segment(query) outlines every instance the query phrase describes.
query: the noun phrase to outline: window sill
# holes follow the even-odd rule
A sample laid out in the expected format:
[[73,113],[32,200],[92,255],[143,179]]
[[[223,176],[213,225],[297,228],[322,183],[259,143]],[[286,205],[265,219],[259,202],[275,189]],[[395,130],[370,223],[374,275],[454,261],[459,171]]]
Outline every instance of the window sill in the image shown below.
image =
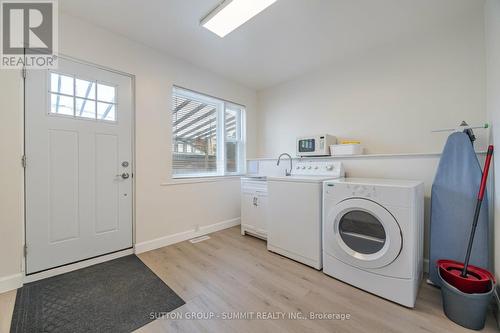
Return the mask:
[[174,178],[169,182],[162,183],[161,186],[172,186],[188,184],[205,183],[221,182],[226,181],[231,181],[238,180],[244,175],[228,175],[226,176],[198,176],[180,177]]

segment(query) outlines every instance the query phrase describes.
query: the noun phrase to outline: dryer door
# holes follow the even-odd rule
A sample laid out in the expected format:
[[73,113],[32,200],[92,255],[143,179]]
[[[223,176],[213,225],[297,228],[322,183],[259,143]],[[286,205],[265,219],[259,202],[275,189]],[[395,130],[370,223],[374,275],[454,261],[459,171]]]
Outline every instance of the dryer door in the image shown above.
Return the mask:
[[396,220],[390,212],[382,206],[370,200],[358,198],[353,198],[342,201],[333,208],[328,217],[329,221],[328,225],[334,230],[328,230],[326,234],[331,236],[326,239],[333,247],[335,256],[346,263],[357,267],[370,269],[383,267],[393,262],[398,256],[402,248],[402,239],[401,230]]

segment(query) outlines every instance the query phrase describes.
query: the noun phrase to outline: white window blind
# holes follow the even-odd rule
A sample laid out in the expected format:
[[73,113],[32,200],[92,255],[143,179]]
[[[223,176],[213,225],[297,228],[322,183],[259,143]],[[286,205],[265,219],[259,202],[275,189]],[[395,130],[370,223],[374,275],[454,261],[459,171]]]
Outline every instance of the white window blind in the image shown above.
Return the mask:
[[172,159],[172,173],[174,178],[187,177],[218,176],[242,173],[244,168],[244,107],[211,97],[174,86],[172,105],[172,130],[173,134]]

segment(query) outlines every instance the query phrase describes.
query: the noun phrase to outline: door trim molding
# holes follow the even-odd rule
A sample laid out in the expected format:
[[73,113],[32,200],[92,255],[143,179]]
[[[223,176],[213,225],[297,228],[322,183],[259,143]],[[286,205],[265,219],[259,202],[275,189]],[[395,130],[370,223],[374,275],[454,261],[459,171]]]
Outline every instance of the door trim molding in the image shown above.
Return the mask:
[[75,62],[80,64],[92,66],[96,68],[108,71],[114,73],[122,75],[127,76],[135,80],[135,75],[130,73],[119,70],[106,66],[98,64],[93,62],[80,59],[66,54],[60,53],[58,55],[59,59],[60,58]]
[[241,224],[241,217],[236,218],[220,222],[205,226],[201,226],[198,230],[193,229],[186,231],[174,234],[135,244],[135,253],[138,254],[150,251],[167,246],[178,243],[197,237],[209,234],[218,231],[236,226]]
[[495,291],[494,294],[495,310],[496,310],[494,314],[496,319],[497,327],[500,328],[500,287],[497,286]]
[[[59,53],[57,57],[81,64],[91,66],[103,70],[128,77],[131,79],[131,144],[131,156],[132,166],[131,170],[132,194],[132,210],[131,214],[132,220],[132,247],[134,247],[136,240],[136,150],[136,75],[122,71],[67,55],[63,53]],[[22,204],[23,220],[21,229],[23,242],[22,245],[23,250],[27,246],[26,209],[27,205],[26,198],[26,168],[23,168],[23,179],[22,190],[23,200]],[[22,153],[24,157],[26,153],[26,98],[26,77],[23,77],[22,82],[22,101],[23,99],[22,108],[22,130],[23,146]],[[62,271],[66,267],[79,264],[70,264],[52,269],[43,272],[30,275],[26,275],[27,269],[26,253],[24,252],[21,259],[21,283],[13,289],[22,287],[23,283],[27,283],[29,277],[61,269]],[[102,258],[107,258],[112,255],[122,253],[119,251],[109,255],[105,255],[95,258],[81,261],[81,263]],[[0,279],[0,290],[1,292],[2,279]],[[103,259],[102,261],[112,260],[113,258],[108,259]],[[134,253],[132,248],[130,250],[132,255]],[[55,275],[62,274],[57,272]],[[10,278],[10,276],[4,278]]]
[[85,260],[75,263],[62,266],[44,271],[39,273],[35,273],[30,275],[25,275],[22,281],[24,284],[55,276],[73,271],[94,265],[126,256],[134,254],[134,250],[131,248],[129,249],[123,250],[109,254],[100,256],[95,258]]

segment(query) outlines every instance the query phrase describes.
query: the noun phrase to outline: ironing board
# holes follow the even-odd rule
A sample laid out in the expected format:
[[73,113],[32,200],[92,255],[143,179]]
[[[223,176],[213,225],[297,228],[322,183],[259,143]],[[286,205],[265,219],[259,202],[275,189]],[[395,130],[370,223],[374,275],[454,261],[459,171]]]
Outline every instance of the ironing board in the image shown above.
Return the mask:
[[[458,132],[450,135],[444,148],[432,188],[431,199],[430,234],[429,279],[431,283],[440,286],[436,263],[440,259],[449,259],[464,262],[470,232],[482,174],[481,168],[469,136],[464,133]],[[488,197],[485,193],[478,222],[470,263],[483,268],[488,268],[489,260],[488,213]]]

